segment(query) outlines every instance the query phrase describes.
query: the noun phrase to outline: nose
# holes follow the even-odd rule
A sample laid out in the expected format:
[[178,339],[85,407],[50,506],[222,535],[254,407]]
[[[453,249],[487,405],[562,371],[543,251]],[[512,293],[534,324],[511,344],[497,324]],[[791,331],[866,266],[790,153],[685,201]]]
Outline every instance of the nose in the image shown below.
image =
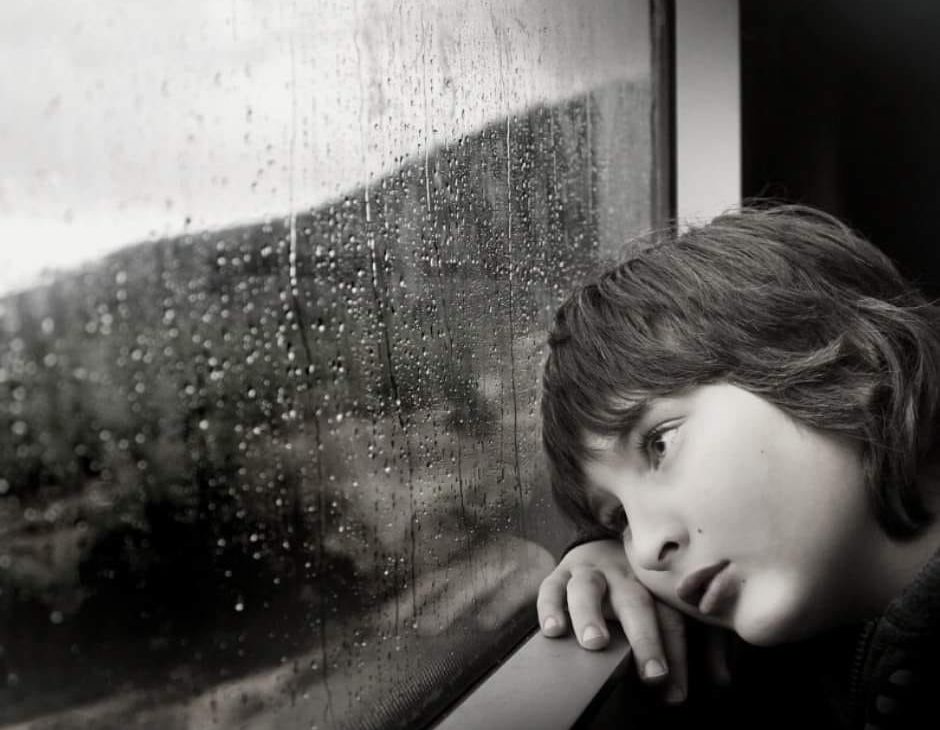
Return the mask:
[[667,571],[678,555],[688,544],[688,534],[678,519],[671,515],[647,513],[646,514],[630,516],[628,548],[635,566],[650,571]]

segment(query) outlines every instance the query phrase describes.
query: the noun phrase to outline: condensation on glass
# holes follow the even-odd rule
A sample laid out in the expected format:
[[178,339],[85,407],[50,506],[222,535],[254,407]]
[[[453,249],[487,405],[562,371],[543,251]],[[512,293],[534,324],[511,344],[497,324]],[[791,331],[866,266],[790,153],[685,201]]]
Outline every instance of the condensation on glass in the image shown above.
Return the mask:
[[420,726],[534,625],[533,593],[567,535],[550,506],[540,456],[537,398],[546,331],[559,297],[587,271],[655,221],[652,50],[648,2],[612,0],[385,2],[224,0],[69,3],[11,0],[0,9],[3,30],[0,241],[0,726],[36,721],[35,727],[275,728]]

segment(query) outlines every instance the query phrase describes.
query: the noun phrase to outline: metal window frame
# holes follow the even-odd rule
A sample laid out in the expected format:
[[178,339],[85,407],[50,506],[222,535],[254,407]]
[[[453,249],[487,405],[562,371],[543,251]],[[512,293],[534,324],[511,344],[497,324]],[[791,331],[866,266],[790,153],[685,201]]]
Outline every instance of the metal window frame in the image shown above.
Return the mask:
[[[681,228],[703,222],[741,202],[741,134],[739,0],[651,0],[655,77],[654,124],[659,133],[654,147],[653,220],[655,227],[674,224]],[[436,730],[496,730],[537,727],[543,730],[567,730],[590,715],[631,667],[631,652],[623,634],[612,627],[611,644],[602,652],[587,652],[571,636],[550,640],[536,630],[435,725]]]

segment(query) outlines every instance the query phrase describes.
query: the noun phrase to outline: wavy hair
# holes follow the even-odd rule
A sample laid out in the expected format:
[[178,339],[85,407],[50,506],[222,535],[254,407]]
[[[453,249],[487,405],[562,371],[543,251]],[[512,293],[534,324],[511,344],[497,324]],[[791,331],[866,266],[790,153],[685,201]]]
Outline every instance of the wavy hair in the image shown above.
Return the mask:
[[934,461],[935,427],[940,401],[940,308],[925,299],[898,271],[885,255],[837,219],[802,205],[769,207],[745,207],[678,235],[670,233],[640,242],[626,260],[576,289],[556,312],[542,384],[543,439],[556,503],[577,525],[594,524],[581,465],[588,456],[585,434],[615,435],[623,432],[638,399],[674,395],[703,384],[729,383],[764,398],[801,423],[860,441],[867,492],[878,520],[887,534],[899,538],[916,535],[932,518],[916,479]]

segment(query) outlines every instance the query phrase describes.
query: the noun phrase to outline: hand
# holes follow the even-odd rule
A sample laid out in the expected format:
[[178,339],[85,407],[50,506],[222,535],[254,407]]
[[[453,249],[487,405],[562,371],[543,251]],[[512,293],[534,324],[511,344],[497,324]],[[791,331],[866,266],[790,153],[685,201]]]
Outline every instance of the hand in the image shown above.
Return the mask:
[[[596,540],[578,546],[569,551],[554,570],[541,582],[537,602],[539,622],[544,634],[550,637],[561,636],[567,632],[566,604],[572,627],[581,646],[592,651],[606,647],[609,640],[605,616],[619,620],[631,646],[639,676],[644,682],[662,687],[666,701],[675,703],[682,702],[688,694],[688,674],[685,617],[675,609],[655,599],[633,575],[620,542],[616,540]],[[722,651],[721,656],[708,659],[714,674],[720,677],[724,666]]]

